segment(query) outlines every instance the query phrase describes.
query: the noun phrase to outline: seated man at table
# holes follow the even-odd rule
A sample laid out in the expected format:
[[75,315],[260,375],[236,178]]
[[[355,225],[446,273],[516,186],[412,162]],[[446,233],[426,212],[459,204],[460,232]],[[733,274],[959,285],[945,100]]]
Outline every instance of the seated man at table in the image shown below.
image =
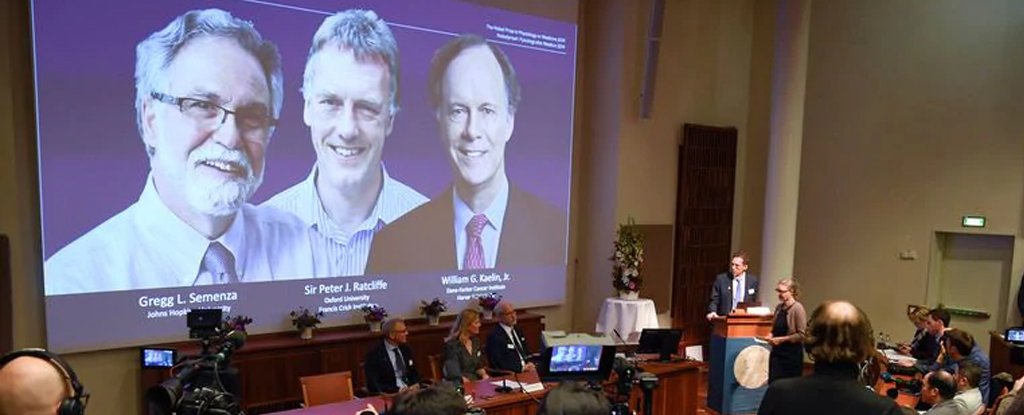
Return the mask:
[[390,410],[386,415],[465,415],[468,409],[464,398],[452,388],[439,386],[435,386],[422,389],[406,391],[396,397]]
[[957,389],[956,381],[954,376],[943,370],[937,370],[926,374],[922,385],[920,398],[924,402],[932,405],[930,410],[926,412],[926,415],[960,415],[964,413],[965,409],[963,405],[954,399],[956,395]]
[[485,349],[491,368],[503,371],[519,373],[532,371],[536,368],[529,360],[530,353],[526,344],[526,338],[516,327],[517,318],[516,311],[512,304],[502,301],[497,308],[499,324],[490,334],[487,338]]
[[378,346],[367,353],[364,360],[364,370],[366,377],[367,389],[372,393],[394,393],[420,382],[420,377],[414,362],[412,350],[407,346],[408,330],[404,321],[398,317],[385,322],[382,328],[384,339]]
[[956,374],[957,392],[954,398],[964,409],[964,414],[973,414],[985,406],[982,392],[979,388],[982,375],[982,369],[977,365],[968,361],[960,363]]

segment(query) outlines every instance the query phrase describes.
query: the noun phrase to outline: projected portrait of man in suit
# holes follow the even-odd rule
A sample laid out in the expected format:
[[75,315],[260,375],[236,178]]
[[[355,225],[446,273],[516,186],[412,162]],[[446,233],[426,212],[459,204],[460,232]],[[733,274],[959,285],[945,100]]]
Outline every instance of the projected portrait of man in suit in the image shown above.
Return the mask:
[[398,110],[399,82],[397,42],[387,24],[372,11],[352,9],[327,17],[315,33],[306,66],[302,91],[304,96],[303,119],[310,130],[317,161],[307,179],[276,195],[266,203],[292,213],[328,240],[329,258],[338,263],[338,276],[363,275],[373,237],[381,228],[427,200],[423,195],[388,175],[381,160],[386,138],[391,133]]
[[389,273],[445,269],[473,270],[528,265],[554,265],[564,263],[565,217],[559,210],[536,197],[511,185],[506,174],[505,149],[511,143],[516,120],[516,110],[520,103],[520,87],[510,60],[498,46],[476,35],[467,34],[455,38],[440,48],[432,59],[429,80],[429,92],[443,146],[453,171],[453,186],[384,229],[374,241],[367,273]]
[[137,123],[149,160],[150,172],[138,201],[57,252],[45,262],[46,295],[151,288],[219,284],[293,278],[308,278],[328,271],[313,253],[319,243],[295,217],[272,208],[257,208],[247,202],[261,184],[265,168],[265,153],[282,105],[283,78],[277,46],[262,38],[251,23],[236,18],[223,10],[210,9],[185,13],[138,44],[135,76]]

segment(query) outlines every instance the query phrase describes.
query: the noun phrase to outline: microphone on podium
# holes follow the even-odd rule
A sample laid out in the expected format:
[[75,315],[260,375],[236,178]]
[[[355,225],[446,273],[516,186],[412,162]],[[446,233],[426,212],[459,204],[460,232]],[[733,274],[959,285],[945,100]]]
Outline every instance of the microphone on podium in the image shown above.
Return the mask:
[[[511,393],[513,390],[513,388],[507,385],[507,378],[502,378],[502,385],[495,387],[495,391],[501,393]],[[515,375],[514,371],[500,369],[490,368],[489,371],[496,374],[507,375]]]

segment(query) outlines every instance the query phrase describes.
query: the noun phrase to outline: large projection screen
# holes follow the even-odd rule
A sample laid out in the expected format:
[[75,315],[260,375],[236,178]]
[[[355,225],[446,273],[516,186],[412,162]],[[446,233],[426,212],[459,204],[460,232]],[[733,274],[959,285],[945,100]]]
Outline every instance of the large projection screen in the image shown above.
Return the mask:
[[[289,312],[301,306],[325,312],[324,326],[357,323],[362,305],[381,304],[394,316],[418,316],[421,299],[445,298],[452,313],[475,303],[475,297],[494,292],[525,307],[562,304],[565,289],[577,29],[575,23],[454,0],[332,1],[63,1],[34,1],[33,20],[46,314],[49,347],[59,351],[84,351],[182,340],[187,336],[184,314],[192,308],[222,308],[226,314],[253,317],[250,333],[290,330]],[[348,26],[347,32],[322,27],[324,43],[311,55],[315,35],[323,24],[366,15],[352,9],[369,10],[385,23]],[[281,93],[275,94],[273,48],[280,55]],[[387,35],[391,34],[398,53],[389,60]]]

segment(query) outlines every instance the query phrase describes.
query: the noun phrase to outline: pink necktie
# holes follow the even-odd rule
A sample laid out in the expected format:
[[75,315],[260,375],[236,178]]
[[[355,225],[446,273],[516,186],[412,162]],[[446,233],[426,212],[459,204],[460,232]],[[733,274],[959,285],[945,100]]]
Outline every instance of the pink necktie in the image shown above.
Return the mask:
[[488,221],[487,217],[483,214],[476,214],[471,219],[467,225],[466,229],[467,233],[467,239],[466,250],[463,263],[463,270],[481,269],[486,267],[485,255],[482,244],[481,234]]

